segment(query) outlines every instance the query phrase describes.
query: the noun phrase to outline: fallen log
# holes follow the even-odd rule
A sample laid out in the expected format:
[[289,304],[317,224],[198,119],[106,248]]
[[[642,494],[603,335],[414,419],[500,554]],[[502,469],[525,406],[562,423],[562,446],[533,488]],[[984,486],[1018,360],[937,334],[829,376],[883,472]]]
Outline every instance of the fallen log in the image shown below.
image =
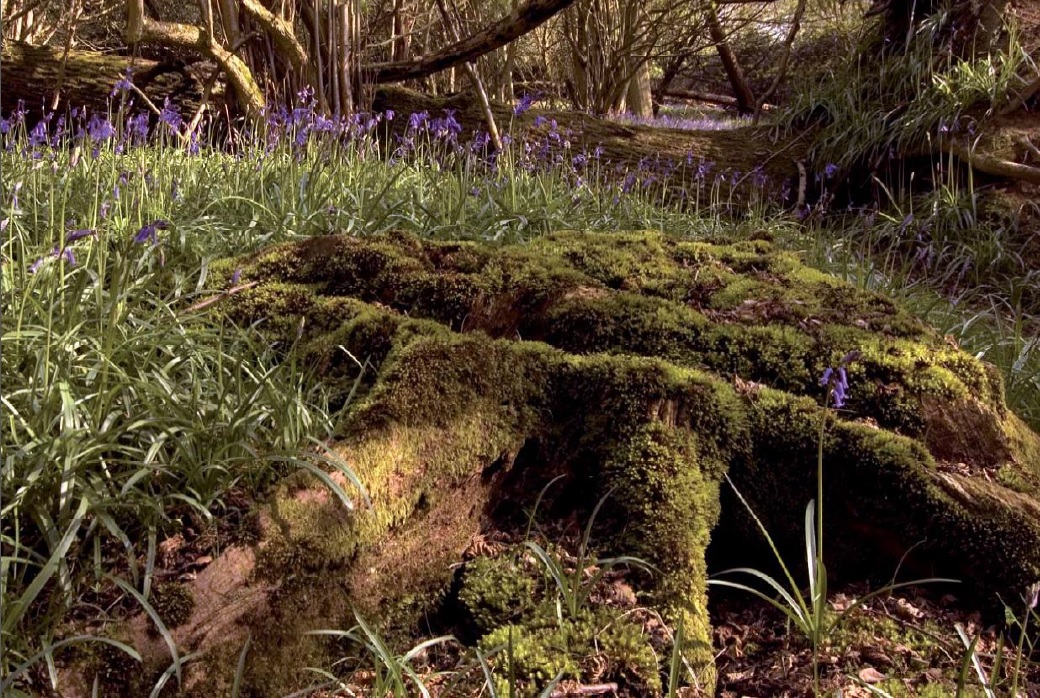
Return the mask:
[[[160,106],[168,99],[186,115],[194,113],[201,104],[204,87],[197,74],[199,69],[182,64],[163,63],[152,60],[74,49],[65,54],[64,50],[15,42],[5,42],[0,57],[0,111],[7,115],[23,103],[28,121],[33,122],[53,107],[57,95],[57,112],[75,108],[86,108],[92,112],[105,113],[119,106],[112,99],[115,84],[130,71],[134,85],[144,93],[153,104]],[[142,100],[135,96],[136,108],[145,108]]]

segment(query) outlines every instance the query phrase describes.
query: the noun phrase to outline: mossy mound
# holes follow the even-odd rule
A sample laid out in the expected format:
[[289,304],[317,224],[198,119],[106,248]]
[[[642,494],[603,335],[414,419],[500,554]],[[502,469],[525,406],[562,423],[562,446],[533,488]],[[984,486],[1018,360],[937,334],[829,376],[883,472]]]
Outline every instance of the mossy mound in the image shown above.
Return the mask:
[[[731,559],[758,546],[758,534],[719,484],[727,471],[790,556],[800,556],[804,506],[814,496],[818,429],[824,419],[826,551],[832,576],[890,575],[910,548],[909,566],[962,579],[983,595],[1016,593],[1040,575],[1040,440],[1004,404],[1000,376],[882,297],[856,290],[759,241],[724,246],[677,240],[647,232],[608,235],[563,232],[520,247],[494,248],[472,244],[425,242],[405,236],[318,238],[216,265],[228,280],[235,269],[256,286],[229,296],[221,308],[233,321],[253,324],[312,364],[345,405],[338,449],[365,482],[373,506],[352,512],[293,481],[282,486],[271,507],[254,577],[275,589],[262,609],[240,621],[254,633],[247,681],[259,694],[287,693],[307,681],[299,667],[328,662],[328,645],[302,631],[353,625],[353,608],[388,619],[386,631],[406,637],[424,615],[459,601],[458,581],[450,571],[471,536],[495,528],[522,527],[522,512],[555,475],[567,476],[542,505],[547,518],[584,521],[600,498],[610,492],[592,539],[604,554],[636,555],[660,570],[637,590],[669,624],[683,619],[687,658],[701,687],[714,685],[706,589],[706,550]],[[532,667],[563,626],[539,624],[537,612],[494,621],[493,605],[484,609],[482,634],[496,638],[510,625],[530,650]],[[836,418],[823,408],[818,375],[852,349],[860,355],[849,368],[849,400]],[[237,648],[231,648],[209,668],[234,667]]]

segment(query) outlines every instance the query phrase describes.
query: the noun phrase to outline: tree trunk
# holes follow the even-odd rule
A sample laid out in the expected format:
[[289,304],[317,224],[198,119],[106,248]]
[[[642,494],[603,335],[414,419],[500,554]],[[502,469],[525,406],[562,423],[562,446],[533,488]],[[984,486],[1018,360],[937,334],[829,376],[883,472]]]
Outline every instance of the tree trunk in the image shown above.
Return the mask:
[[738,60],[729,43],[718,14],[717,7],[713,4],[709,4],[706,11],[709,30],[710,34],[726,73],[730,81],[740,114],[747,115],[754,113],[756,104],[755,99]]
[[647,61],[643,61],[636,70],[629,82],[627,92],[627,107],[630,113],[637,116],[649,118],[654,115],[649,65]]

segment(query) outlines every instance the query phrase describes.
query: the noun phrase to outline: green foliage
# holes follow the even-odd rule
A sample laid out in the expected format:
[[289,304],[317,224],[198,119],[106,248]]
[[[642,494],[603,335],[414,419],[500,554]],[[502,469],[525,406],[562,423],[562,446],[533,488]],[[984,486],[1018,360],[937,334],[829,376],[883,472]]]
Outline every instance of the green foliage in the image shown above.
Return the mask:
[[1029,66],[1032,60],[1012,32],[1006,48],[965,55],[947,45],[964,8],[954,9],[949,3],[938,8],[914,30],[904,51],[891,46],[881,49],[876,26],[866,25],[860,46],[832,67],[832,72],[799,93],[781,120],[788,126],[818,125],[814,158],[819,163],[833,163],[845,170],[868,161],[875,169],[892,153],[903,155],[917,152],[970,128],[973,134],[980,123],[995,113],[1014,96],[1022,69]]
[[[348,631],[332,630],[310,631],[309,635],[346,639],[364,652],[364,658],[360,666],[354,667],[355,675],[359,671],[371,672],[372,676],[364,678],[373,695],[405,698],[417,691],[425,698],[430,698],[430,691],[423,679],[413,666],[413,662],[431,648],[454,641],[454,637],[442,636],[423,641],[401,654],[396,653],[388,644],[377,628],[355,613],[357,624]],[[350,690],[346,684],[323,670],[311,669],[322,675],[332,679],[331,685]]]
[[[821,695],[820,656],[824,642],[843,621],[857,608],[871,599],[905,586],[939,582],[956,582],[950,579],[934,578],[889,584],[858,599],[833,620],[827,606],[827,585],[828,579],[823,550],[824,437],[829,414],[826,410],[820,416],[818,440],[817,477],[817,498],[810,501],[805,510],[805,553],[809,588],[807,594],[803,592],[767,529],[744,497],[726,475],[727,480],[766,541],[784,576],[781,581],[755,568],[739,568],[723,571],[708,581],[709,585],[728,587],[748,593],[771,605],[785,616],[794,630],[809,642],[811,648],[815,696]],[[716,578],[727,574],[744,574],[765,585],[768,593],[752,585]],[[831,401],[840,389],[839,406],[843,401],[846,388],[844,377],[840,388],[831,380],[825,400]],[[844,359],[839,370],[843,372],[848,368]]]
[[[317,437],[329,432],[329,419],[306,371],[281,357],[252,333],[191,310],[194,303],[208,298],[205,252],[227,252],[225,240],[200,238],[175,225],[155,228],[160,244],[133,242],[138,228],[153,222],[147,215],[175,207],[149,167],[172,178],[176,156],[151,163],[144,151],[121,157],[105,149],[98,157],[44,170],[3,155],[6,235],[2,246],[3,510],[4,674],[41,648],[53,648],[52,635],[86,583],[105,583],[105,549],[122,549],[126,558],[117,563],[138,591],[149,588],[152,570],[139,564],[145,533],[165,527],[172,513],[210,519],[232,486],[260,491],[293,466],[326,475],[315,463],[351,474],[342,463],[323,455]],[[122,196],[101,215],[102,191],[123,181]],[[203,168],[183,168],[188,177],[204,175]],[[84,232],[66,233],[68,218]],[[347,502],[350,497],[337,485],[334,490]],[[121,167],[133,169],[120,181]]]
[[559,620],[549,604],[543,604],[540,610],[519,623],[503,625],[482,637],[479,644],[482,649],[509,648],[496,654],[493,662],[500,694],[504,693],[502,683],[502,676],[512,676],[520,696],[533,695],[558,678],[589,679],[589,667],[601,660],[608,675],[623,678],[652,696],[660,691],[657,660],[639,625],[623,617],[616,608],[590,607],[581,609],[577,615]]
[[558,556],[552,554],[536,542],[531,540],[525,541],[525,545],[539,560],[554,583],[559,594],[557,608],[559,619],[562,624],[565,610],[568,617],[575,617],[587,602],[589,594],[602,577],[617,566],[625,566],[650,571],[654,568],[644,560],[631,556],[619,556],[607,558],[593,557],[589,555],[589,542],[594,522],[600,509],[612,492],[609,492],[598,501],[589,518],[579,545],[577,557],[572,567]]

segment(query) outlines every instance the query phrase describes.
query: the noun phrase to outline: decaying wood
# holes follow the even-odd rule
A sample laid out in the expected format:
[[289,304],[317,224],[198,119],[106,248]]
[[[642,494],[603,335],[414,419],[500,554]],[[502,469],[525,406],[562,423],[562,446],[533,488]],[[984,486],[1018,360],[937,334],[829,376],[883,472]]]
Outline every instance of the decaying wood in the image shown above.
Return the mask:
[[959,142],[951,142],[946,147],[952,154],[978,171],[998,177],[1009,179],[1015,179],[1032,184],[1040,184],[1040,168],[1000,158],[996,156],[970,148]]
[[[198,110],[204,88],[200,81],[184,68],[145,59],[132,60],[126,57],[71,49],[63,61],[63,50],[8,41],[4,44],[0,60],[0,78],[3,88],[0,92],[0,109],[6,114],[16,109],[19,101],[23,101],[31,121],[43,113],[46,99],[57,89],[60,95],[59,108],[86,108],[93,112],[108,113],[110,95],[116,82],[131,68],[134,85],[155,104],[160,105],[168,98],[186,112]],[[64,65],[64,79],[59,77]]]
[[[669,88],[661,93],[663,97],[670,97],[680,99],[707,103],[730,107],[738,107],[737,100],[731,96],[700,92],[675,88]],[[766,103],[761,105],[761,109],[768,112],[777,109],[775,105]]]

